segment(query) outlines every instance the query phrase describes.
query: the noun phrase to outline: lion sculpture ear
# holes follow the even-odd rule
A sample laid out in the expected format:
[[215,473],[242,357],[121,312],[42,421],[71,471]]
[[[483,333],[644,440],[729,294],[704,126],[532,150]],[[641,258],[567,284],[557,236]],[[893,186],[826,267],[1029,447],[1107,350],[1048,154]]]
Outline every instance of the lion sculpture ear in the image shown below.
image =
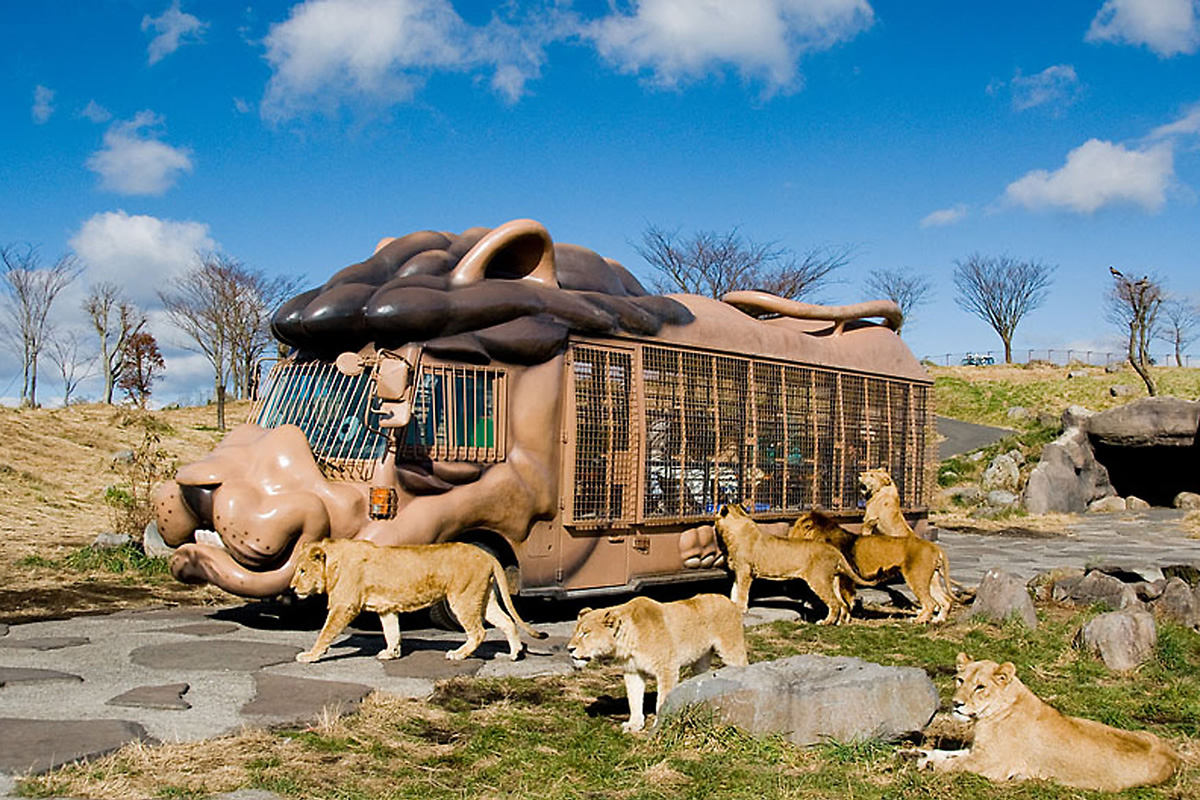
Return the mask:
[[1005,662],[998,667],[994,675],[996,682],[1002,684],[1006,684],[1015,678],[1015,665],[1011,662]]

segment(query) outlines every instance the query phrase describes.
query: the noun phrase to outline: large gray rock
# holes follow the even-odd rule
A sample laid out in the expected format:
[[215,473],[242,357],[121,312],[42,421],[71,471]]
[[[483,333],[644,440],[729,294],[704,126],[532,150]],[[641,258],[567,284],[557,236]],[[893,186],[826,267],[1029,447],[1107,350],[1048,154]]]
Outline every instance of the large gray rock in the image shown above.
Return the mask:
[[936,688],[923,670],[910,667],[887,667],[854,658],[801,655],[779,660],[756,663],[746,667],[727,667],[685,680],[667,697],[661,713],[665,719],[692,705],[710,707],[722,720],[757,735],[781,734],[796,745],[810,745],[829,739],[844,741],[871,739],[889,740],[924,729],[941,703]]
[[1081,578],[1064,578],[1055,583],[1052,592],[1052,597],[1055,601],[1084,606],[1100,606],[1113,610],[1120,610],[1130,608],[1140,608],[1140,602],[1134,587],[1114,577],[1094,569]]
[[1099,656],[1110,669],[1118,671],[1132,670],[1152,657],[1157,639],[1157,632],[1153,615],[1143,610],[1126,609],[1102,614],[1088,621],[1081,629],[1076,639],[1076,644],[1087,653]]
[[1044,447],[1039,462],[1029,476],[1023,498],[1026,510],[1034,515],[1052,512],[1081,513],[1095,500],[1116,494],[1110,483],[1107,469],[1097,461],[1088,436],[1091,412],[1081,407],[1073,406],[1063,413],[1064,432],[1054,441]]
[[1017,576],[1001,569],[989,569],[980,583],[968,617],[974,619],[1002,622],[1012,619],[1022,622],[1030,629],[1037,629],[1037,618],[1035,608],[1026,584]]
[[1018,463],[1007,453],[996,456],[985,469],[981,479],[981,487],[984,492],[999,491],[1013,492],[1018,488],[1020,475]]
[[1166,581],[1161,594],[1154,602],[1154,610],[1165,619],[1190,627],[1196,627],[1200,622],[1200,604],[1191,586],[1185,581],[1178,577],[1173,577]]
[[1088,419],[1086,427],[1093,440],[1106,445],[1125,447],[1170,446],[1191,447],[1195,441],[1200,422],[1200,403],[1172,397],[1154,397],[1141,399],[1098,413]]
[[1136,511],[1151,509],[1150,503],[1134,495],[1130,495],[1125,498],[1126,509],[1130,511]]
[[176,549],[166,544],[158,530],[155,522],[151,521],[146,527],[143,534],[143,548],[146,555],[151,557],[164,558],[170,558]]

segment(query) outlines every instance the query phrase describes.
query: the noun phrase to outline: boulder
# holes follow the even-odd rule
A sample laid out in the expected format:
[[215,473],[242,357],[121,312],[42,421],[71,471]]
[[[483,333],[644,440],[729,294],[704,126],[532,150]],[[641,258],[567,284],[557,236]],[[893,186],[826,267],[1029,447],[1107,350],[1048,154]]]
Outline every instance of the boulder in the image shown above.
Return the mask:
[[1173,501],[1173,507],[1178,509],[1189,510],[1193,510],[1200,509],[1200,494],[1188,491],[1178,492]]
[[1022,622],[1029,629],[1036,629],[1037,625],[1036,611],[1027,586],[1018,576],[1000,569],[990,569],[984,576],[978,587],[968,618],[1002,622],[1012,619]]
[[1020,406],[1016,406],[1006,409],[1006,415],[1008,419],[1016,421],[1023,421],[1028,419],[1032,416],[1027,408]]
[[1018,488],[1020,476],[1019,467],[1012,457],[1007,454],[1002,454],[997,456],[992,460],[984,471],[981,480],[981,487],[984,492],[997,491],[1014,491]]
[[1019,467],[1025,464],[1026,459],[1023,453],[1018,449],[1014,448],[1005,454]]
[[974,505],[980,503],[983,499],[983,495],[979,488],[974,486],[955,486],[944,490],[947,498],[962,505]]
[[1135,386],[1123,385],[1111,385],[1109,388],[1109,393],[1111,397],[1122,397],[1131,396],[1137,393],[1139,391]]
[[1188,627],[1196,627],[1200,622],[1200,604],[1191,586],[1185,581],[1177,577],[1173,577],[1166,581],[1161,594],[1154,602],[1154,611],[1163,618]]
[[1119,363],[1115,364],[1108,364],[1105,368],[1105,372],[1109,374],[1113,374],[1121,372],[1123,368],[1123,365]]
[[1136,591],[1131,585],[1100,571],[1093,570],[1081,578],[1065,578],[1055,582],[1051,595],[1053,600],[1080,606],[1099,606],[1112,610],[1121,610],[1130,608],[1141,609],[1141,604],[1137,597]]
[[118,549],[131,543],[131,537],[126,533],[100,532],[92,543],[93,548],[100,550]]
[[1019,497],[1012,492],[1004,490],[994,490],[988,492],[986,496],[986,503],[990,506],[1002,509],[1017,505],[1019,501]]
[[874,739],[889,740],[920,731],[927,725],[940,705],[938,690],[923,670],[912,667],[887,667],[850,657],[830,657],[810,654],[752,664],[746,667],[727,667],[688,679],[675,688],[666,699],[660,716],[665,720],[696,704],[713,710],[720,719],[758,736],[780,734],[796,745],[811,745],[830,739],[841,741]]
[[1086,573],[1082,569],[1070,567],[1061,567],[1038,573],[1026,584],[1037,601],[1044,602],[1053,599],[1053,591],[1059,581],[1068,580],[1081,580]]
[[1087,377],[1089,376],[1089,372],[1085,370],[1072,370],[1067,373],[1067,379],[1075,379]]
[[1153,397],[1140,399],[1096,414],[1087,421],[1087,430],[1095,441],[1108,446],[1125,447],[1176,446],[1189,447],[1194,444],[1200,423],[1200,403],[1172,397]]
[[1114,495],[1107,469],[1097,461],[1085,428],[1093,412],[1078,406],[1072,406],[1063,413],[1064,431],[1057,439],[1044,447],[1039,462],[1029,476],[1023,498],[1026,510],[1034,515],[1052,512],[1077,513],[1085,511],[1090,503],[1100,498]]
[[1157,639],[1157,632],[1153,615],[1143,610],[1127,609],[1102,614],[1088,621],[1081,629],[1076,638],[1076,645],[1085,652],[1099,656],[1110,669],[1118,671],[1132,670],[1152,657]]
[[1145,602],[1151,602],[1161,597],[1167,582],[1166,578],[1153,581],[1141,581],[1132,585],[1137,593],[1139,599]]
[[1130,495],[1125,498],[1126,509],[1130,511],[1136,511],[1151,509],[1150,503],[1134,495]]
[[1118,496],[1112,495],[1113,496],[1103,497],[1093,501],[1088,506],[1087,511],[1095,513],[1115,512],[1127,510],[1127,503],[1125,499]]

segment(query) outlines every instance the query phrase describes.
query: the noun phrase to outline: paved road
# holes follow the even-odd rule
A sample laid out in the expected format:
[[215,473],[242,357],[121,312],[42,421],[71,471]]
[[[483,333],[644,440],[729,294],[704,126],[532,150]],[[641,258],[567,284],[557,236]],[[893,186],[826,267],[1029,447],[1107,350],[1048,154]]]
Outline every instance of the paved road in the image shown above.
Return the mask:
[[1010,429],[977,424],[938,415],[936,419],[936,431],[940,437],[938,459],[943,460],[987,446],[1003,438],[1014,435],[1016,432]]
[[[500,633],[492,629],[477,656],[460,663],[447,662],[444,653],[462,642],[462,634],[425,628],[405,630],[403,659],[383,663],[373,657],[384,645],[377,631],[351,629],[317,665],[296,664],[294,654],[311,646],[321,617],[269,603],[250,603],[220,608],[180,608],[149,610],[0,627],[0,799],[13,774],[46,769],[82,756],[103,753],[133,739],[170,741],[207,738],[250,725],[297,723],[313,719],[327,702],[353,708],[371,690],[378,689],[410,697],[428,697],[436,681],[456,674],[535,676],[569,672],[572,668],[563,647],[574,623],[536,614],[534,623],[551,637],[533,644],[525,660],[510,662]],[[1186,538],[1177,525],[1182,512],[1155,510],[1083,517],[1061,536],[1011,531],[996,536],[939,531],[954,577],[966,585],[976,585],[988,568],[1001,567],[1027,578],[1052,567],[1119,563],[1131,569],[1150,570],[1176,564],[1200,565],[1200,540]],[[797,616],[792,608],[753,607],[747,625]]]

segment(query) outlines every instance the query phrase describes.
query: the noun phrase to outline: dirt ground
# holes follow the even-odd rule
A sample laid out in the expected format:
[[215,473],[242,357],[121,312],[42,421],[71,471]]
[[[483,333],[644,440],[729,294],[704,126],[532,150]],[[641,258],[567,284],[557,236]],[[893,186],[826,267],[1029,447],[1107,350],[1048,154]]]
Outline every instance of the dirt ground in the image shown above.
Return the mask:
[[[98,533],[114,530],[110,508],[103,502],[106,488],[122,480],[114,465],[142,439],[142,428],[134,424],[130,410],[101,404],[87,404],[55,409],[0,409],[0,622],[12,623],[160,604],[197,604],[228,602],[234,598],[210,587],[187,587],[166,576],[75,571],[39,565],[38,560],[57,560],[94,541]],[[175,466],[195,459],[212,449],[224,434],[215,429],[216,412],[213,406],[152,411],[155,420],[164,425],[160,443],[173,473]],[[242,402],[227,407],[227,418],[232,426],[248,417],[249,403]]]

